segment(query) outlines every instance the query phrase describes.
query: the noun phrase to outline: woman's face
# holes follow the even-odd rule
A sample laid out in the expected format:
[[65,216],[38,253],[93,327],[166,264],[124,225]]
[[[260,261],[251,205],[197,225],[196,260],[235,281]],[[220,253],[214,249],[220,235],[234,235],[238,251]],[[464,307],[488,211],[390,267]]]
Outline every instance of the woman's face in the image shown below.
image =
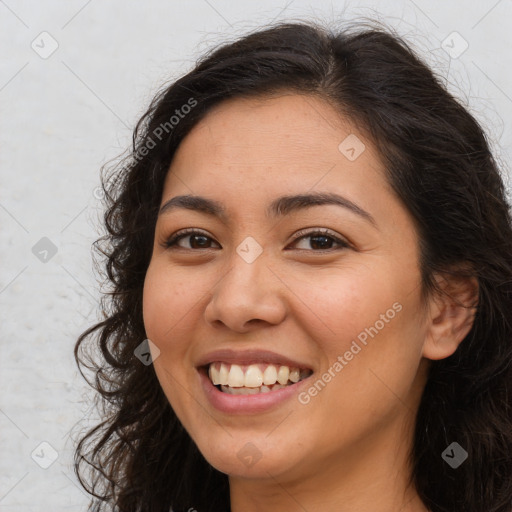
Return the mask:
[[143,311],[147,335],[160,352],[153,365],[170,404],[206,459],[216,468],[236,478],[280,478],[284,481],[327,472],[334,476],[371,456],[375,464],[390,453],[399,458],[425,383],[425,359],[421,356],[427,332],[421,299],[418,239],[411,217],[389,187],[374,145],[319,97],[291,94],[277,97],[227,100],[209,113],[181,143],[166,179],[155,235],[153,254],[145,281]]

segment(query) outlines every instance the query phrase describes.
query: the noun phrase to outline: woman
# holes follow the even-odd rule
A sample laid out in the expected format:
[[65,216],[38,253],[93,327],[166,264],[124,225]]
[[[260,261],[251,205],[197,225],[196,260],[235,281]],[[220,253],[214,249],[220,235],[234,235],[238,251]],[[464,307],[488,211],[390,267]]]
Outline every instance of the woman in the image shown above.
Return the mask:
[[[96,332],[102,361],[87,364],[97,372],[94,384],[106,403],[105,420],[80,441],[76,455],[76,472],[96,499],[91,510],[150,511],[355,511],[510,512],[512,499],[512,409],[510,404],[512,345],[512,226],[502,180],[481,128],[400,38],[386,31],[360,25],[336,35],[308,23],[274,25],[216,49],[156,98],[135,129],[133,151],[104,184],[109,207],[104,218],[109,233],[100,240],[111,287],[103,321],[80,335],[74,354],[84,366],[83,344]],[[92,482],[83,481],[92,466]]]

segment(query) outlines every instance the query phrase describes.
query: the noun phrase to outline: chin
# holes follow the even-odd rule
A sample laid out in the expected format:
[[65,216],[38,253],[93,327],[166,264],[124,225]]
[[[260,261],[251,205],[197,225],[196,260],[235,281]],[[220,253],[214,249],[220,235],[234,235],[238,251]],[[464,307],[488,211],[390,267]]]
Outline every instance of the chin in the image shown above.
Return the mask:
[[254,453],[248,454],[253,451],[249,446],[242,460],[239,459],[238,454],[228,453],[214,453],[208,454],[207,461],[219,471],[226,474],[231,477],[239,478],[266,479],[278,476],[288,472],[293,468],[289,461],[285,462],[285,455],[275,454],[270,455],[266,452]]
[[217,437],[214,439],[196,443],[201,452],[210,465],[219,471],[233,477],[261,479],[266,479],[290,472],[299,464],[298,455],[296,444],[288,446],[285,439],[276,438],[271,440],[268,436],[268,432],[256,435],[239,434],[235,433],[231,436],[224,431],[221,438]]

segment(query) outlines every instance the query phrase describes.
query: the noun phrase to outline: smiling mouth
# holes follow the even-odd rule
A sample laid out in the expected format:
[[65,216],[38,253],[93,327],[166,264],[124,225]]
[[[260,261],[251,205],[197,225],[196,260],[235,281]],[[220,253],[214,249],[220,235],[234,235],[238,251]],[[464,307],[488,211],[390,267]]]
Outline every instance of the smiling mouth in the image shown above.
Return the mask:
[[221,392],[234,395],[251,395],[269,392],[291,386],[307,378],[313,373],[311,369],[303,368],[291,367],[284,365],[280,365],[261,363],[246,365],[233,364],[222,362],[212,362],[207,367],[207,372],[210,380],[215,387]]

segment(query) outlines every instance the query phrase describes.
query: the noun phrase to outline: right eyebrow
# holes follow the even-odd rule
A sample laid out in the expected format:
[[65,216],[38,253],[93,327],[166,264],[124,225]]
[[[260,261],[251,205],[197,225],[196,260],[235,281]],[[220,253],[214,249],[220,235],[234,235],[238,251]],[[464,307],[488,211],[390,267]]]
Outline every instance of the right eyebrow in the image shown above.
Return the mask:
[[[337,205],[350,211],[377,227],[377,223],[371,214],[352,201],[338,194],[322,192],[315,192],[281,197],[274,200],[269,206],[267,210],[267,215],[274,217],[287,215],[295,211],[320,205]],[[159,216],[176,209],[181,208],[202,212],[208,215],[217,217],[226,223],[227,221],[227,215],[225,207],[217,201],[200,196],[192,195],[180,195],[172,198],[165,203],[159,210]]]
[[161,215],[179,208],[193,210],[208,214],[209,215],[218,217],[224,221],[227,220],[226,210],[220,203],[214,200],[205,198],[201,196],[185,195],[179,195],[181,196],[176,196],[167,201],[159,210],[159,215]]

